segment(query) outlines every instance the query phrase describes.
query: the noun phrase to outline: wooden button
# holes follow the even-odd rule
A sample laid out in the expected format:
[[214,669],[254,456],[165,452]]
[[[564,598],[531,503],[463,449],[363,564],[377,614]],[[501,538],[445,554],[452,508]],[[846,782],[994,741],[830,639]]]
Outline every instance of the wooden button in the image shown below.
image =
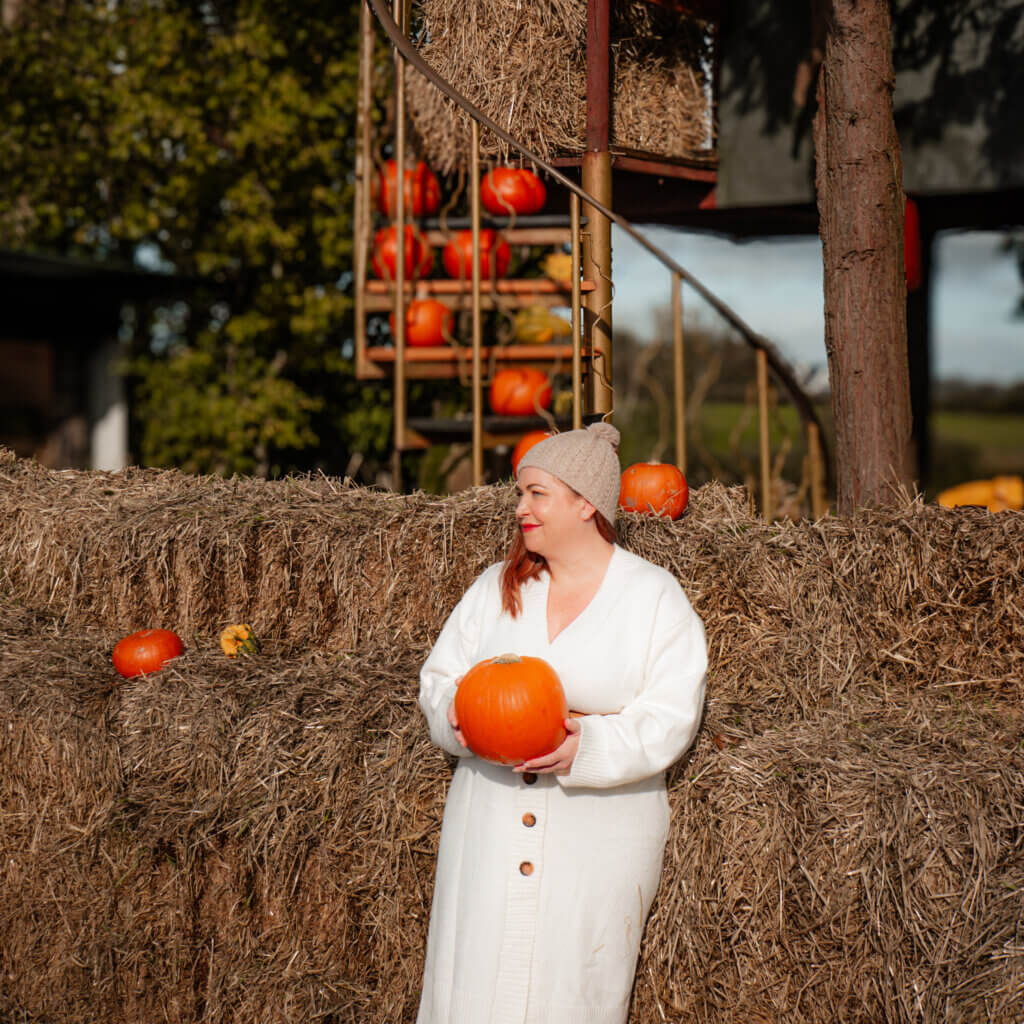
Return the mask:
[[532,863],[528,861],[524,861],[519,866],[520,873],[525,876],[529,876],[533,873],[534,867]]
[[536,818],[534,814],[527,812],[522,817],[522,823],[527,827],[533,827],[536,823]]
[[530,772],[524,772],[522,776],[523,782],[528,785],[532,785],[536,783],[537,779],[537,774]]

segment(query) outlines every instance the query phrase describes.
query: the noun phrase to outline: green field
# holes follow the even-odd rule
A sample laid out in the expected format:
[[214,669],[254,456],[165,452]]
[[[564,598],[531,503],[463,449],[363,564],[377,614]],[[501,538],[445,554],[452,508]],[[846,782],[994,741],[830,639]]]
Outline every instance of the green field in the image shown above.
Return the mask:
[[[1002,474],[1024,475],[1024,414],[993,414],[965,411],[943,411],[931,415],[932,474],[925,494],[932,498],[942,489],[964,481]],[[737,403],[706,403],[700,408],[695,425],[688,429],[689,471],[695,482],[712,477],[738,483],[746,473],[757,472],[758,435],[756,406]],[[771,447],[774,455],[786,442],[791,446],[785,461],[784,476],[797,481],[806,445],[795,408],[785,405],[773,410],[771,420]],[[624,427],[623,463],[648,458],[657,433],[656,424],[639,415],[634,423]],[[830,408],[818,407],[830,453],[834,453]],[[664,453],[665,459],[673,457],[670,446]]]
[[935,491],[966,480],[1002,475],[1024,475],[1024,415],[959,412],[937,412],[931,416],[933,482],[928,491]]

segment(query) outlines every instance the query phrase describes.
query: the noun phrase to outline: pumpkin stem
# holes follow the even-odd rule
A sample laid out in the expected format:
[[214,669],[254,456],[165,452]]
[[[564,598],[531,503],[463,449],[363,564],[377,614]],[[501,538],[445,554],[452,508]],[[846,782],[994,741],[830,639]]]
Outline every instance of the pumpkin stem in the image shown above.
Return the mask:
[[506,653],[492,659],[492,662],[496,664],[510,664],[521,663],[522,659],[517,654],[511,653]]

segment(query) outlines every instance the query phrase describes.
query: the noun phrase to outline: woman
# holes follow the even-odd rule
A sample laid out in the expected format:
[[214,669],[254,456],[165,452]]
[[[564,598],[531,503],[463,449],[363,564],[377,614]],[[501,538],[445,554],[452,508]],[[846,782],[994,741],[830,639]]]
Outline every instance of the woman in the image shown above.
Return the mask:
[[[626,1019],[642,930],[658,884],[669,822],[664,770],[688,748],[696,733],[703,705],[706,652],[703,627],[676,580],[668,572],[616,546],[613,528],[620,482],[617,429],[603,423],[545,438],[520,461],[517,478],[519,531],[505,561],[485,569],[454,608],[421,672],[420,702],[435,742],[459,758],[444,814],[418,1024],[622,1024]],[[510,769],[478,759],[464,745],[452,704],[459,678],[478,661],[508,652],[544,658],[556,669],[575,715],[566,720],[567,738],[555,751]]]

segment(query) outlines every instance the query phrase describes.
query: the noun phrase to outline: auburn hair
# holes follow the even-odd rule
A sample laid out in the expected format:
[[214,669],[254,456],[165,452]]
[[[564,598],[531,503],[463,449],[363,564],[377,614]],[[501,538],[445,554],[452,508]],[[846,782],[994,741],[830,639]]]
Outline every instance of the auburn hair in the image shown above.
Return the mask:
[[[525,545],[522,531],[517,525],[514,538],[506,554],[501,575],[501,589],[502,609],[513,618],[517,618],[522,609],[521,586],[529,580],[539,578],[548,568],[546,560],[541,556],[529,551]],[[614,544],[618,541],[617,529],[596,509],[593,518],[599,534],[605,541]]]

